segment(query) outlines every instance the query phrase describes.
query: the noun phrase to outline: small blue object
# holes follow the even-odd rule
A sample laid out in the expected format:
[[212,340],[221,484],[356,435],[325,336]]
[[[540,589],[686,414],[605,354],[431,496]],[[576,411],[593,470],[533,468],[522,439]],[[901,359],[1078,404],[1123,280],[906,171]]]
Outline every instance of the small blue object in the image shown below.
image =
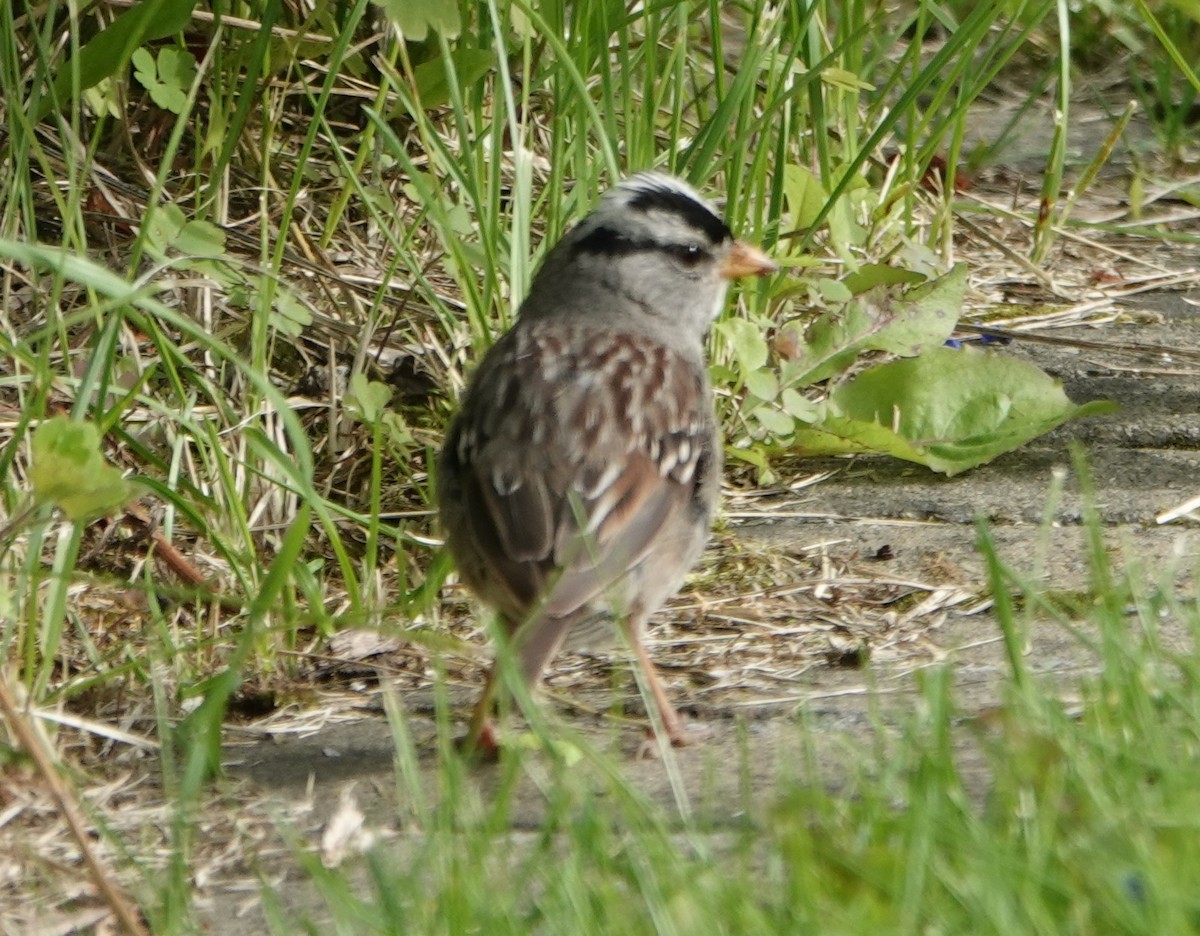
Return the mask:
[[1125,873],[1122,882],[1123,888],[1127,896],[1136,903],[1144,904],[1147,898],[1146,885],[1144,879],[1140,873],[1135,871]]
[[962,340],[950,338],[945,341],[945,346],[954,349],[960,349],[964,346]]

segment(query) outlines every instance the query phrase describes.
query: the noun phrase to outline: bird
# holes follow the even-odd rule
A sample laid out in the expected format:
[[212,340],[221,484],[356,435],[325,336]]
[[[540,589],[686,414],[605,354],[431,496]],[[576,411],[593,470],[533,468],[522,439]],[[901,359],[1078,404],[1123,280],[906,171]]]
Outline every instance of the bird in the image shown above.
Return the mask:
[[[742,277],[767,275],[778,268],[764,251],[737,239],[719,213],[686,182],[662,172],[643,172],[621,180],[602,195],[595,208],[548,251],[511,328],[490,347],[470,379],[437,461],[436,496],[445,542],[463,584],[499,614],[525,682],[535,688],[560,648],[593,645],[623,627],[670,744],[683,747],[690,740],[645,647],[646,620],[676,592],[706,545],[720,489],[723,454],[703,345],[711,325],[724,308],[729,282]],[[500,663],[493,663],[462,745],[494,755],[500,743],[491,717]]]

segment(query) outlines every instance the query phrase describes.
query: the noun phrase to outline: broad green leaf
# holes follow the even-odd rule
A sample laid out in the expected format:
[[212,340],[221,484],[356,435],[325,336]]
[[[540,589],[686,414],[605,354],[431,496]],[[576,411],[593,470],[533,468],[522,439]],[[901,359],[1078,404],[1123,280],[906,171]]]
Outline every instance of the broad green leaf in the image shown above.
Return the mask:
[[826,303],[844,303],[853,298],[854,292],[842,281],[824,278],[816,280],[816,287],[822,298]]
[[443,106],[450,101],[450,88],[446,68],[452,67],[459,87],[465,90],[482,81],[484,77],[496,67],[496,57],[492,52],[470,49],[461,49],[453,52],[448,62],[441,58],[436,58],[418,65],[414,70],[414,78],[418,100],[423,108],[430,109]]
[[458,38],[461,30],[461,20],[457,0],[373,0],[397,26],[405,39],[420,42],[426,39],[430,30],[436,31],[448,39]]
[[462,203],[456,203],[448,206],[446,210],[446,220],[448,230],[458,235],[472,235],[478,233],[478,226],[472,219],[471,213]]
[[146,241],[149,246],[163,252],[173,244],[180,234],[186,222],[186,218],[181,208],[171,202],[159,206],[147,223]]
[[385,383],[370,380],[361,372],[352,376],[349,390],[345,398],[347,409],[353,417],[365,426],[382,428],[384,442],[403,457],[411,450],[414,444],[413,436],[402,415],[387,405],[393,394],[393,389]]
[[753,411],[752,416],[769,434],[777,438],[786,438],[792,434],[795,423],[792,417],[786,413],[770,406],[761,406]]
[[75,74],[78,73],[78,88],[85,91],[123,68],[134,51],[151,41],[169,36],[182,30],[190,20],[196,0],[145,0],[120,13],[109,25],[90,39],[80,50],[77,56],[59,65],[53,84],[53,94],[42,99],[34,113],[34,121],[40,121],[55,107],[67,101],[75,85]]
[[710,378],[714,385],[719,386],[723,386],[737,383],[739,379],[738,374],[734,368],[715,363],[710,366],[709,371]]
[[798,426],[790,441],[792,450],[796,453],[806,457],[829,455],[864,454],[878,453],[921,464],[925,463],[922,452],[887,427],[868,421],[858,421],[826,411],[825,417],[816,424]]
[[82,90],[83,99],[93,114],[97,116],[106,115],[111,118],[119,118],[123,112],[114,92],[114,83],[111,77],[102,79],[92,88]]
[[779,393],[778,377],[771,369],[763,368],[745,375],[745,386],[748,391],[763,401],[773,401]]
[[831,244],[846,264],[851,265],[857,264],[857,255],[848,248],[862,245],[866,242],[867,231],[858,221],[856,213],[856,202],[860,200],[852,189],[847,189],[836,201],[826,217],[826,223],[829,227]]
[[859,269],[843,278],[841,282],[852,295],[857,295],[874,287],[896,285],[903,286],[920,284],[926,280],[925,276],[910,269],[890,266],[886,264],[864,264]]
[[348,412],[362,424],[370,426],[380,419],[393,392],[391,388],[382,382],[372,381],[362,372],[356,372],[351,379],[349,391],[345,399]]
[[204,220],[188,220],[182,209],[174,204],[168,203],[159,206],[151,217],[146,234],[147,248],[157,257],[165,257],[169,248],[188,257],[221,257],[225,251],[225,232],[218,226]]
[[225,255],[225,233],[219,226],[204,220],[189,220],[184,223],[177,233],[171,245],[182,254],[189,256],[200,256],[215,257]]
[[805,397],[794,389],[789,388],[783,390],[780,396],[780,403],[786,413],[797,419],[807,423],[815,422],[821,415],[823,407]]
[[951,476],[1015,449],[1073,417],[1113,412],[1115,405],[1103,400],[1077,406],[1068,399],[1060,383],[1032,364],[1002,353],[968,348],[957,350],[941,347],[927,351],[919,357],[890,362],[871,368],[835,390],[828,401],[829,413],[819,425],[801,428],[793,438],[793,445],[808,455],[877,451],[922,464]]
[[810,325],[805,334],[802,354],[791,363],[795,369],[791,383],[805,385],[831,377],[849,367],[863,351],[878,350],[905,356],[913,356],[942,344],[951,334],[960,316],[966,281],[966,266],[960,264],[943,276],[902,292],[892,284],[880,285],[867,290],[841,308],[824,313]]
[[101,452],[99,433],[94,425],[59,416],[43,422],[33,433],[30,478],[35,499],[42,503],[51,503],[60,508],[73,521],[93,519],[117,509],[133,497],[132,487],[116,468],[106,463]]
[[194,58],[184,50],[165,48],[159,52],[157,59],[146,49],[142,48],[134,52],[132,59],[137,79],[147,90],[156,105],[175,114],[181,114],[186,104],[187,93],[196,74]]
[[271,326],[280,332],[291,337],[298,337],[312,322],[312,314],[308,307],[303,304],[290,289],[279,283],[274,294],[270,319]]
[[806,168],[798,165],[789,164],[784,167],[784,191],[785,203],[794,228],[804,230],[810,228],[823,208],[828,196],[818,178]]
[[743,377],[747,374],[761,369],[767,363],[769,350],[767,341],[762,329],[753,323],[742,318],[731,318],[717,323],[716,328],[728,341],[741,370]]

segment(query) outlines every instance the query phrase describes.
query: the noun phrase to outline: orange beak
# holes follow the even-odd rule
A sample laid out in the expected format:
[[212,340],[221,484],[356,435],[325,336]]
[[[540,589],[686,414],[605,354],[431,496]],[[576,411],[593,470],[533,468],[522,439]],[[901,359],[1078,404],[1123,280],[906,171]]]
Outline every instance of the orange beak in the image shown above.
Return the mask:
[[751,275],[762,276],[778,270],[778,265],[759,249],[740,241],[736,241],[721,266],[719,272],[721,276],[730,280]]

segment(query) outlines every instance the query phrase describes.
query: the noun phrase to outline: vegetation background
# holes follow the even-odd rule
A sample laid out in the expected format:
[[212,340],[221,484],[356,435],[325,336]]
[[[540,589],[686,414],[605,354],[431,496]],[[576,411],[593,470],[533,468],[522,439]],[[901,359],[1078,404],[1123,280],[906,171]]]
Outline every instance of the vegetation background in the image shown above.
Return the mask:
[[[619,176],[654,166],[721,194],[731,227],[779,257],[787,273],[741,294],[710,342],[735,488],[789,484],[812,452],[885,452],[949,472],[965,470],[1091,408],[1078,408],[1040,371],[940,347],[957,324],[999,333],[1012,319],[963,247],[963,230],[1042,295],[1020,311],[1029,319],[1082,314],[1104,271],[1061,263],[1065,236],[1196,242],[1196,226],[1145,221],[1151,191],[1194,206],[1200,11],[1192,2],[673,2],[461,0],[44,3],[0,4],[0,330],[0,772],[0,924],[28,933],[104,927],[170,933],[200,929],[208,896],[241,881],[271,929],[352,932],[1189,932],[1200,929],[1197,746],[1200,674],[1193,654],[1156,639],[1164,620],[1195,633],[1193,602],[1145,572],[1114,572],[1094,519],[1094,590],[1066,608],[989,553],[989,591],[1011,655],[1011,687],[977,737],[991,778],[983,797],[969,791],[949,735],[956,710],[946,670],[926,673],[919,705],[854,757],[854,773],[838,791],[798,782],[745,792],[745,823],[713,831],[680,803],[667,811],[624,781],[619,760],[529,713],[535,742],[506,754],[497,789],[483,798],[451,746],[455,715],[444,685],[479,681],[483,632],[451,579],[430,512],[432,455],[473,362],[513,317],[542,253]],[[384,698],[395,736],[402,850],[377,849],[343,869],[268,814],[242,835],[243,794],[218,780],[222,734],[237,721],[316,705],[347,635],[391,643]],[[1075,630],[1099,663],[1069,704],[1030,678],[1020,652],[1027,608]],[[916,424],[877,416],[919,406],[889,368],[921,360],[940,400],[1009,393],[1020,418],[976,407],[962,425],[930,403]],[[1044,165],[1030,177],[989,176],[1044,101],[1054,102]],[[544,826],[519,836],[510,827],[506,790],[533,775],[551,806]],[[407,728],[406,699],[433,687],[440,727],[432,762]],[[1072,163],[1066,136],[1080,104],[1109,113],[1110,134]],[[1100,223],[1079,216],[1097,180],[1122,192],[1121,212]],[[1008,101],[1009,125],[986,141],[971,131],[979,105]],[[695,587],[736,592],[748,578],[707,575]],[[287,847],[259,855],[264,827]],[[318,904],[296,902],[298,873]],[[974,197],[990,185],[1011,198]]]

